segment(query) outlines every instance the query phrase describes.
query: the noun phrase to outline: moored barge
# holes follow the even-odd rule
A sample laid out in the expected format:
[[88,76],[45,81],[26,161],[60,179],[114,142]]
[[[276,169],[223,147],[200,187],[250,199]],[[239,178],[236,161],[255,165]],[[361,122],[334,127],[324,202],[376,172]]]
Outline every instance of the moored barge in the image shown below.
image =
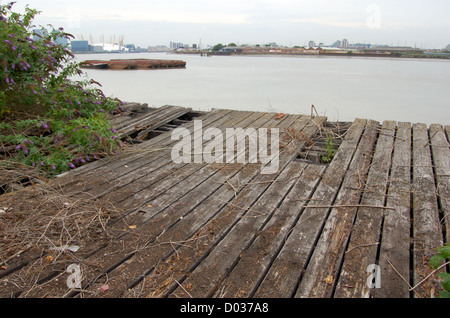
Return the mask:
[[120,70],[129,69],[150,69],[173,68],[183,68],[186,66],[186,62],[181,60],[174,60],[152,59],[113,59],[109,60],[86,60],[80,63],[81,68],[102,69],[116,69]]

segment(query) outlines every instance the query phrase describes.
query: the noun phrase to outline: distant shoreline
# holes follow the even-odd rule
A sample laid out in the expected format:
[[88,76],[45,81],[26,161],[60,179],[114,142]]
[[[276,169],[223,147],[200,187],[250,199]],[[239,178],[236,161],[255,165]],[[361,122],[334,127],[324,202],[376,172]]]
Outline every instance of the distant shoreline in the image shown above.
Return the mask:
[[314,54],[300,53],[278,53],[274,52],[260,53],[255,52],[249,53],[216,52],[192,51],[141,51],[137,52],[71,52],[76,55],[105,54],[114,54],[123,55],[145,53],[151,53],[149,54],[157,53],[194,55],[215,56],[298,56],[321,57],[367,57],[388,58],[411,59],[422,59],[427,60],[431,59],[446,60],[450,60],[450,55],[428,54],[393,54],[371,53],[318,53]]
[[219,52],[211,52],[189,51],[183,51],[177,52],[166,52],[172,54],[189,54],[194,55],[221,56],[312,56],[325,57],[329,56],[348,57],[370,57],[393,58],[400,58],[423,59],[433,59],[450,60],[450,55],[424,54],[402,54],[396,55],[398,54],[362,53],[319,53],[315,54],[295,53],[278,53],[274,52],[266,53],[258,53],[254,52],[250,53],[241,53]]

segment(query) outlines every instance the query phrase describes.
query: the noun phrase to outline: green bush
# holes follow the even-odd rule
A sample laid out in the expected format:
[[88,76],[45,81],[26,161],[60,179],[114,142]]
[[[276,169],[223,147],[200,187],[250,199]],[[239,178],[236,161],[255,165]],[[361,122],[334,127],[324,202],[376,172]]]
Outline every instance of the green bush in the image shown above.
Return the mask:
[[[443,265],[439,264],[442,262],[445,263],[450,257],[450,243],[448,243],[443,246],[437,248],[436,251],[437,252],[430,260],[430,264],[431,268],[436,269]],[[450,273],[445,272],[437,274],[442,280],[441,284],[444,290],[440,291],[440,298],[450,298]]]
[[[447,260],[450,259],[450,243],[448,243],[442,246],[441,246],[436,249],[436,253],[430,260],[430,264],[431,268],[436,269],[444,265]],[[441,283],[444,290],[439,291],[440,298],[450,298],[450,273],[439,273],[438,276],[443,279]],[[443,265],[439,264],[443,261]]]
[[13,11],[13,3],[0,5],[0,159],[10,159],[28,165],[34,166],[52,175],[57,174],[104,155],[114,153],[123,146],[107,118],[107,113],[120,112],[120,101],[105,96],[101,90],[95,85],[100,84],[84,77],[79,65],[68,48],[58,42],[59,38],[74,38],[62,29],[40,27],[39,35],[32,30],[38,29],[31,22],[39,12],[27,6],[23,15]]

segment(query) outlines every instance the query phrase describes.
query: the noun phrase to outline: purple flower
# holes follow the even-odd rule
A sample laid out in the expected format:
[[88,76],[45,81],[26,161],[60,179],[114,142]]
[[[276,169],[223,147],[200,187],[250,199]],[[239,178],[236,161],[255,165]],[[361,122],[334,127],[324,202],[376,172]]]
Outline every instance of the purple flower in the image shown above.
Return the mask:
[[38,50],[36,49],[38,48],[33,45],[31,45],[30,48],[34,49],[32,50]]
[[74,164],[69,162],[68,165],[69,167],[73,169],[74,167],[75,169],[75,165]]
[[12,45],[11,48],[13,51],[16,51],[16,46]]
[[16,149],[21,149],[22,147],[20,144],[19,145],[14,148]]
[[28,150],[25,148],[24,147],[23,152],[26,154],[28,154]]
[[43,122],[41,123],[41,127],[47,130],[49,130],[49,129],[48,125]]
[[[14,71],[15,67],[15,64],[13,63],[12,62],[11,67]],[[6,66],[5,67],[6,69]]]
[[114,133],[117,133],[117,131],[113,128],[109,129]]
[[6,44],[11,45],[12,43],[8,40],[4,40],[4,41]]
[[14,38],[14,34],[10,34],[8,35],[10,38]]
[[56,168],[54,164],[52,164],[50,165],[52,170],[55,170]]

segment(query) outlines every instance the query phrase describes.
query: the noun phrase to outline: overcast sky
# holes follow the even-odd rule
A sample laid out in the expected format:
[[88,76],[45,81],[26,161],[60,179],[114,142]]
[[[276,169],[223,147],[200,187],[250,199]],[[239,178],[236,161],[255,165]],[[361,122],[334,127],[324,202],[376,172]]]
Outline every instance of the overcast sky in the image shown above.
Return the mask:
[[[102,34],[107,42],[114,36],[124,35],[124,42],[144,47],[156,45],[169,45],[170,41],[192,44],[213,45],[218,43],[261,44],[272,42],[283,45],[307,45],[309,40],[313,40],[317,43],[331,44],[337,40],[348,39],[350,43],[362,43],[415,46],[425,48],[442,48],[450,44],[450,0],[257,0],[129,0],[125,1],[97,0],[58,1],[54,0],[17,0],[14,7],[20,11],[26,5],[42,11],[35,21],[37,25],[51,24],[55,27],[62,27],[78,39],[82,34],[86,41],[91,35],[95,43],[99,42]],[[9,2],[1,0],[2,5]]]

